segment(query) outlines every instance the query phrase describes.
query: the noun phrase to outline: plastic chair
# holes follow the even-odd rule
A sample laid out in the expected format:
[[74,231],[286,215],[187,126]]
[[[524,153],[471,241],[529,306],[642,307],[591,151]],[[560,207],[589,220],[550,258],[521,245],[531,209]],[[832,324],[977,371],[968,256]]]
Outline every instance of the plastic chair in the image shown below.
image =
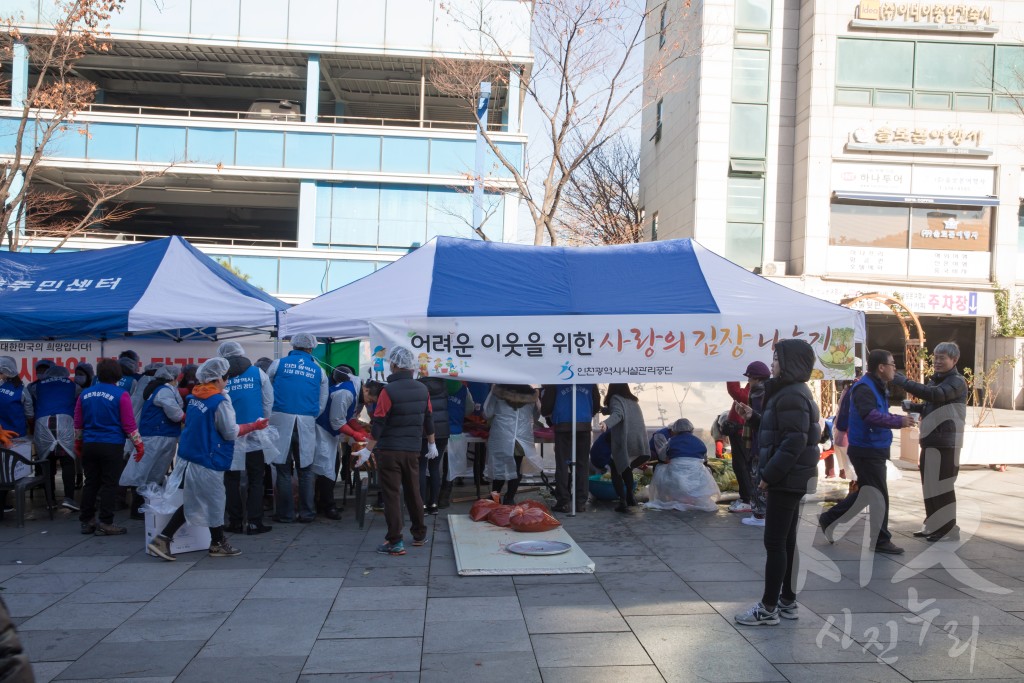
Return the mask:
[[[13,491],[16,496],[16,511],[18,522],[17,527],[24,527],[26,507],[26,491],[41,487],[45,490],[47,507],[51,522],[54,518],[53,493],[51,489],[50,474],[51,461],[47,458],[40,460],[31,460],[12,450],[6,449],[0,449],[0,491]],[[14,479],[14,473],[18,463],[39,467],[40,474]]]

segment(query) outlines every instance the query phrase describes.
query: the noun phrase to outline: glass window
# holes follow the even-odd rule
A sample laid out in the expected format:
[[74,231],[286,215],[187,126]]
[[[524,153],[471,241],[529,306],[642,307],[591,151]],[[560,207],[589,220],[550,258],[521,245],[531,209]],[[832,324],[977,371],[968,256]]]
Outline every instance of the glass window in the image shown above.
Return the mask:
[[762,253],[763,225],[759,223],[731,223],[726,223],[726,233],[725,256],[733,262],[746,268],[754,268],[762,265]]
[[288,27],[288,9],[289,3],[284,3],[277,0],[244,0],[240,13],[241,25],[239,33],[239,38],[262,38],[266,39],[285,38]]
[[651,229],[651,241],[658,241],[659,225],[659,212],[654,212],[652,216]]
[[285,140],[286,147],[285,156],[285,164],[288,168],[331,169],[331,145],[329,136],[319,134],[301,133],[287,133]]
[[655,116],[656,114],[654,138],[655,142],[660,141],[663,127],[664,103],[663,99],[659,99],[656,104]]
[[902,41],[839,39],[838,44],[837,69],[837,86],[855,86],[901,88],[913,88],[914,52],[914,43]]
[[411,138],[399,138],[385,137],[383,140],[382,171],[396,173],[428,173],[429,142],[427,139]]
[[921,89],[968,91],[990,91],[992,87],[993,46],[968,44],[919,42],[917,46],[915,87]]
[[347,183],[332,185],[331,233],[331,243],[349,245],[378,245],[378,225],[380,190],[378,184],[356,184]]
[[427,188],[422,186],[396,185],[382,184],[380,194],[380,227],[379,242],[380,246],[405,247],[412,246],[416,243],[423,244],[426,236]]
[[772,4],[771,0],[737,0],[736,5],[736,26],[744,28],[755,28],[766,29],[771,27],[771,14]]
[[989,252],[990,243],[991,207],[979,207],[968,209],[929,207],[916,207],[911,210],[911,248],[919,249]]
[[430,142],[430,174],[459,175],[472,171],[475,161],[475,142],[466,140],[449,140],[435,139]]
[[872,103],[870,90],[859,90],[839,89],[836,95],[836,105],[861,106],[871,106]]
[[343,170],[356,171],[379,171],[381,163],[380,157],[381,140],[378,136],[335,135],[334,140],[334,168]]
[[[47,157],[82,158],[86,157],[87,129],[86,124],[66,123],[55,132],[46,148]],[[14,154],[15,135],[18,125],[18,119],[1,119],[0,124],[0,152]],[[24,142],[29,142],[27,134]]]
[[329,244],[331,240],[332,204],[332,185],[319,183],[316,186],[316,208],[314,228],[314,243],[321,244]]
[[947,93],[939,93],[917,92],[914,96],[914,103],[915,108],[926,109],[947,110],[951,108],[951,94]]
[[[461,189],[430,187],[428,191],[427,240],[440,235],[480,239],[472,228],[473,218],[473,196],[469,188]],[[504,195],[485,192],[483,200],[483,231],[491,240],[502,240],[504,224]]]
[[279,168],[283,166],[283,133],[272,131],[261,131],[239,130],[237,134],[237,143],[236,164],[240,166],[266,167]]
[[769,82],[769,52],[765,50],[735,49],[733,55],[732,100],[736,102],[767,102]]
[[833,203],[831,207],[830,218],[830,244],[837,246],[855,246],[908,249],[909,217],[909,209],[905,207]]
[[275,258],[243,256],[231,256],[230,261],[231,265],[242,274],[249,276],[249,283],[269,293],[278,292],[278,266],[279,260]]
[[751,104],[733,104],[731,110],[730,135],[730,156],[742,158],[765,158],[767,135],[767,106]]
[[235,153],[235,130],[189,128],[188,133],[188,157],[189,161],[214,165],[218,163],[226,165],[234,165]]
[[133,125],[125,125],[90,123],[88,128],[89,132],[89,139],[87,145],[89,159],[116,160],[136,160],[136,142],[137,128]]
[[961,111],[989,111],[991,107],[991,97],[988,95],[971,95],[957,94],[955,97],[954,109]]
[[327,273],[328,291],[351,283],[374,272],[376,268],[375,262],[367,261],[328,260],[327,265]]
[[874,101],[874,105],[879,107],[908,108],[912,106],[910,91],[891,91],[879,90],[875,92]]
[[280,258],[280,286],[279,293],[295,295],[317,295],[327,291],[327,272],[325,260],[314,259]]
[[182,128],[159,126],[139,126],[139,139],[138,160],[168,163],[185,159],[186,143],[186,130]]
[[1024,47],[1012,46],[996,46],[995,61],[994,88],[996,92],[1024,93]]
[[[523,162],[523,144],[515,142],[500,142],[496,144],[503,156],[521,173],[524,167]],[[486,160],[487,168],[490,169],[489,174],[498,177],[509,178],[513,176],[508,170],[496,157],[488,146]]]
[[763,222],[764,192],[764,178],[747,178],[735,177],[728,179],[727,194],[727,221],[758,223]]

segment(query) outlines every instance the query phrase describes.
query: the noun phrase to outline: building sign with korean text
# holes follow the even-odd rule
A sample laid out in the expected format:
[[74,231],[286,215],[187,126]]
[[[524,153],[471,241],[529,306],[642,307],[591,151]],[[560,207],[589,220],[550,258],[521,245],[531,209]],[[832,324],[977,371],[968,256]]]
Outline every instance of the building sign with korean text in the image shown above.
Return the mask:
[[858,127],[849,134],[846,149],[853,151],[877,151],[953,155],[988,156],[994,153],[992,149],[981,145],[985,131],[975,128],[964,128],[960,126],[948,126],[932,128],[916,126],[883,125],[873,128]]
[[990,5],[978,5],[962,3],[898,2],[888,2],[880,0],[861,0],[851,25],[856,28],[894,29],[928,31],[949,31],[983,33],[995,33],[998,29],[992,22],[992,9]]
[[[995,306],[994,295],[991,291],[938,289],[909,287],[886,288],[881,286],[874,287],[870,285],[816,281],[805,282],[803,289],[799,287],[794,288],[822,299],[838,303],[844,300],[869,293],[878,293],[897,297],[914,312],[920,315],[952,315],[976,317],[991,317],[995,315]],[[870,299],[866,299],[851,305],[853,309],[875,313],[890,313],[890,309],[881,303]],[[788,282],[793,278],[781,278],[773,280],[783,285],[796,284]]]
[[[492,382],[523,383],[583,383],[675,381],[724,381],[742,374],[748,363],[757,359],[770,364],[775,343],[781,339],[800,338],[813,345],[817,359],[813,378],[835,378],[852,377],[855,316],[839,308],[832,319],[781,325],[779,312],[769,315],[730,316],[711,314],[687,315],[656,315],[422,318],[370,322],[370,345],[390,348],[398,344],[410,348],[417,359],[419,375]],[[799,319],[799,312],[788,319]]]

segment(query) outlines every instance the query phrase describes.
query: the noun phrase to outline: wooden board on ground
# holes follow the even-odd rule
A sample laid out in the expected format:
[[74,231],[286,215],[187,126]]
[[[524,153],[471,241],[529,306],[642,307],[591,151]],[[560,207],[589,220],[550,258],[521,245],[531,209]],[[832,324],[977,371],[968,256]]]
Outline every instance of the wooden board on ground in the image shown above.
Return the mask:
[[[448,520],[459,575],[517,575],[580,574],[593,573],[596,565],[582,550],[562,527],[547,532],[531,533],[516,532],[508,528],[498,527],[487,522],[473,522],[468,515],[449,515]],[[568,553],[550,556],[538,556],[516,555],[505,550],[507,545],[522,540],[548,540],[565,542],[573,547]]]

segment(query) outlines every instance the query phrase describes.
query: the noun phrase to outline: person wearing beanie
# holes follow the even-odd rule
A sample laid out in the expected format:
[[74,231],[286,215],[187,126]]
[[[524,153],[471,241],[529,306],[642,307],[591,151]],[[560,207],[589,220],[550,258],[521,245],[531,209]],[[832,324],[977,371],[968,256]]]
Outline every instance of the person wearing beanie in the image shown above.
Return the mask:
[[152,382],[157,370],[165,365],[161,362],[154,362],[145,366],[143,372],[136,383],[132,391],[132,395],[133,409],[136,415],[138,421],[144,399],[142,395],[147,385]]
[[34,441],[37,459],[50,459],[51,490],[55,492],[56,469],[60,467],[64,493],[61,507],[77,513],[79,509],[74,500],[75,479],[77,467],[74,455],[74,444],[75,436],[73,415],[76,400],[82,389],[71,378],[66,367],[54,366],[47,370],[41,379],[29,386],[27,392],[32,406],[26,411],[34,420]]
[[229,469],[234,455],[234,440],[257,430],[265,429],[269,423],[264,417],[247,424],[238,424],[230,397],[224,393],[230,367],[228,360],[221,357],[213,357],[200,365],[196,373],[197,383],[187,402],[185,427],[182,431],[175,468],[183,467],[183,505],[177,509],[161,532],[147,546],[149,551],[166,560],[176,560],[171,548],[174,535],[186,522],[195,527],[209,527],[211,536],[210,557],[228,557],[240,555],[241,551],[230,545],[224,532],[225,489],[223,479],[224,472]]
[[[313,461],[316,450],[316,419],[324,412],[328,397],[328,377],[311,353],[318,344],[314,334],[300,333],[293,336],[291,342],[293,348],[286,357],[275,360],[267,373],[273,385],[274,399],[271,423],[278,431],[278,456],[274,463],[277,474],[274,520],[280,523],[309,523],[315,519]],[[293,471],[297,473],[298,481],[299,511],[295,513],[292,492]]]
[[[230,470],[225,473],[227,532],[232,533],[243,533],[254,535],[268,532],[273,528],[263,523],[263,507],[265,460],[263,435],[256,431],[239,437],[235,442],[235,449]],[[268,375],[250,361],[240,343],[228,340],[219,346],[218,355],[227,359],[229,365],[228,380],[224,393],[230,397],[239,424],[253,422],[261,418],[270,419],[274,402],[274,391]],[[242,471],[246,472],[246,488],[243,506]]]
[[[346,365],[340,365],[332,372],[327,405],[316,421],[316,451],[311,469],[315,475],[315,495],[316,511],[331,520],[336,520],[341,518],[334,496],[340,462],[339,444],[342,434],[361,446],[369,437],[355,418],[358,406],[357,393],[352,377],[354,370]],[[342,447],[351,452],[351,448],[346,443]]]
[[665,510],[672,509],[683,511],[694,510],[713,512],[717,511],[717,501],[720,491],[710,471],[705,465],[707,458],[707,448],[703,441],[693,434],[694,427],[691,421],[681,417],[670,426],[656,431],[650,441],[651,453],[660,461],[655,469],[649,489],[649,501],[644,508]]
[[138,355],[135,351],[128,349],[120,353],[118,357],[118,362],[122,369],[122,378],[118,381],[118,386],[131,394],[142,375],[139,371],[140,365],[140,359]]
[[752,387],[749,381],[751,376],[761,379],[766,379],[771,375],[768,368],[762,361],[754,361],[749,364],[744,374],[749,380],[745,387],[736,381],[727,382],[727,390],[734,402],[722,427],[723,435],[729,438],[732,456],[731,463],[736,476],[739,490],[739,499],[730,504],[729,511],[736,513],[749,513],[752,508],[753,489],[757,484],[751,484],[751,467],[749,461],[750,455],[747,448],[747,440],[744,436],[745,430],[744,419],[737,409],[736,404],[750,405],[749,395]]

